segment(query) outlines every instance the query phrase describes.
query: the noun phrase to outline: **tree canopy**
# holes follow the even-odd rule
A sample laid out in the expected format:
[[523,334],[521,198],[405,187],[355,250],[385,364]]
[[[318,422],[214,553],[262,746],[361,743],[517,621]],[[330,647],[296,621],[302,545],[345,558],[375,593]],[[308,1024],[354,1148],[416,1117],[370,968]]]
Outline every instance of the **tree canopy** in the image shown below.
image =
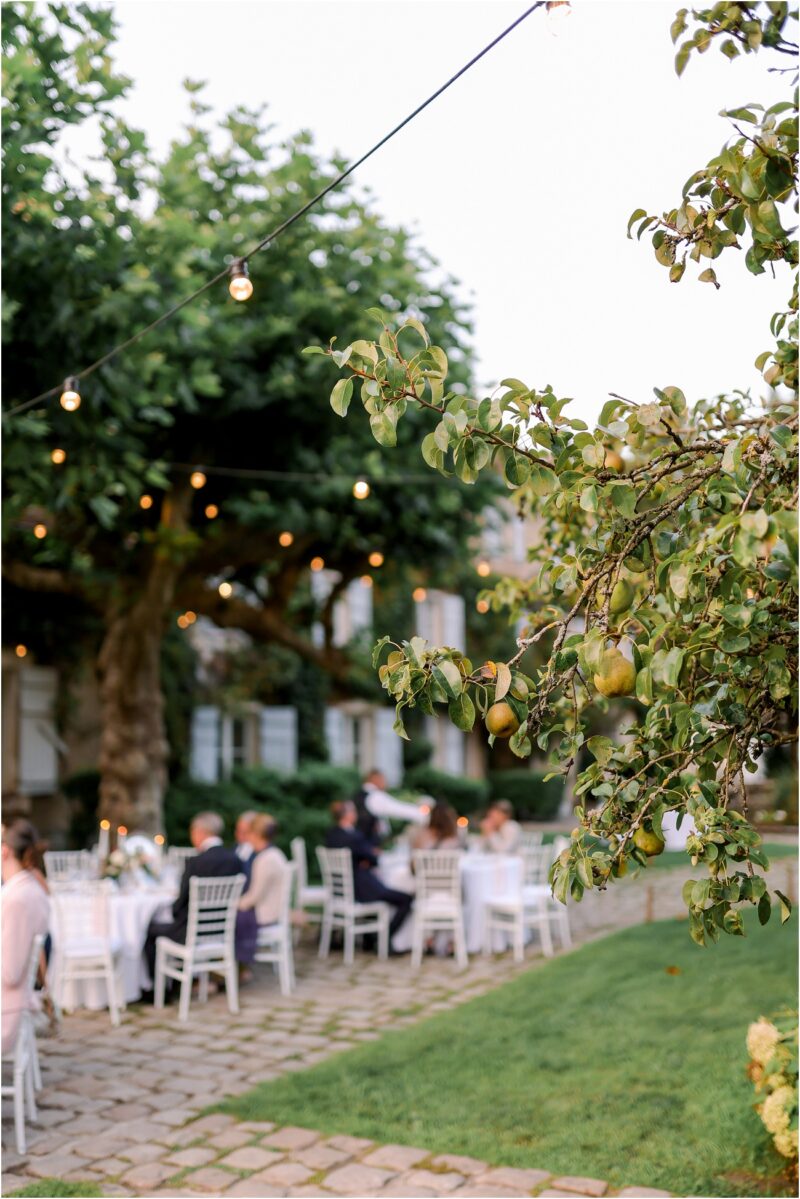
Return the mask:
[[[555,896],[562,900],[601,887],[664,849],[662,821],[669,811],[694,822],[686,853],[708,873],[685,887],[692,938],[701,945],[725,932],[743,935],[740,904],[755,904],[762,922],[769,920],[773,899],[755,867],[768,865],[747,811],[747,775],[765,751],[796,741],[797,615],[797,282],[785,308],[772,319],[773,344],[756,359],[764,375],[764,398],[742,391],[690,403],[679,385],[660,385],[648,401],[611,396],[594,431],[574,417],[553,388],[505,378],[493,395],[480,398],[453,390],[446,351],[423,325],[404,326],[384,313],[377,337],[354,341],[343,351],[315,347],[343,372],[330,397],[334,410],[344,416],[351,396],[359,396],[379,443],[410,414],[427,414],[430,423],[421,450],[430,467],[471,484],[484,472],[501,472],[517,506],[540,513],[543,533],[529,553],[540,570],[533,588],[507,581],[492,593],[492,601],[529,624],[507,661],[474,663],[459,648],[383,638],[375,652],[383,685],[397,703],[397,732],[407,709],[446,713],[459,728],[468,729],[482,716],[491,736],[507,736],[515,753],[525,758],[536,748],[551,754],[553,771],[567,776],[584,746],[594,759],[576,780],[578,829],[551,873]],[[720,153],[687,180],[678,205],[656,216],[637,208],[628,228],[651,233],[656,257],[677,284],[692,261],[700,266],[699,281],[718,284],[710,260],[740,248],[751,273],[798,262],[791,223],[797,210],[797,83],[793,66],[788,99],[767,109],[751,103],[726,114],[733,132]],[[672,27],[678,73],[714,43],[729,57],[752,52],[792,53],[795,16],[784,3],[720,5],[680,11]],[[618,736],[587,736],[593,714],[617,707]],[[519,666],[533,644],[547,647],[547,663],[527,674]],[[787,898],[774,891],[784,919],[790,912]],[[418,337],[413,351],[405,349],[409,333]]]

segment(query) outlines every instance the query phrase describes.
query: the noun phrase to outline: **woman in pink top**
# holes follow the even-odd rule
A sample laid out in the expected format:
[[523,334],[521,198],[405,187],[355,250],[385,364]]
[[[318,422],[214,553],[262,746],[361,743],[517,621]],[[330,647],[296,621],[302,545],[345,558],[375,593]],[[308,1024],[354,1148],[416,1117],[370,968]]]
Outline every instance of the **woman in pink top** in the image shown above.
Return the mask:
[[2,975],[2,1054],[10,1052],[15,1045],[22,1012],[30,1006],[31,996],[26,993],[29,962],[35,935],[46,935],[49,922],[49,901],[46,891],[38,879],[40,851],[37,832],[28,820],[18,819],[2,830],[2,888],[0,892],[0,910],[2,918],[2,955],[0,960]]

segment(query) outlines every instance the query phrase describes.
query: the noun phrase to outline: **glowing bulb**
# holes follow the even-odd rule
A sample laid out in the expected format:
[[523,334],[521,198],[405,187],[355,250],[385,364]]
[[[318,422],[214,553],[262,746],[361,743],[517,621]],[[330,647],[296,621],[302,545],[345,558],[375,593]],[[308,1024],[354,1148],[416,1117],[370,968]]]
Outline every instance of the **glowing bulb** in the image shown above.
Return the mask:
[[79,383],[77,377],[71,376],[64,380],[62,393],[60,397],[60,404],[67,412],[74,412],[80,407],[81,401],[81,397],[78,390]]
[[314,573],[321,571],[324,567],[325,563],[323,557],[317,556],[310,561],[310,568]]
[[557,36],[561,33],[565,26],[565,21],[571,14],[571,5],[568,0],[549,0],[546,6],[548,27],[551,34]]
[[290,546],[293,544],[294,538],[293,534],[287,530],[280,533],[278,540],[281,546],[285,548]]
[[202,471],[198,470],[192,473],[190,477],[190,484],[195,489],[200,489],[206,485],[207,479],[205,474]]
[[105,819],[100,821],[100,826],[101,830],[108,831],[111,826],[110,821]]
[[143,510],[147,510],[151,508],[153,504],[153,498],[150,494],[145,494],[140,497],[139,505]]
[[373,582],[371,576],[367,575],[363,575],[360,579],[361,584],[366,587],[373,587]]
[[197,619],[197,614],[191,610],[187,610],[184,615],[184,617],[188,625],[194,624]]
[[368,560],[370,565],[375,568],[380,567],[384,562],[384,556],[380,551],[375,551],[370,554]]
[[476,569],[480,577],[487,577],[491,572],[491,565],[485,560],[478,563]]
[[19,658],[24,658],[28,652],[27,647],[23,644],[18,644],[15,649],[16,656]]
[[490,605],[487,600],[482,599],[477,601],[476,606],[477,611],[481,614],[486,614],[489,610]]
[[165,843],[165,837],[160,834],[156,834],[153,839],[155,844],[162,847]]
[[420,603],[425,601],[427,597],[427,592],[425,588],[421,587],[416,587],[411,595],[415,602]]
[[214,504],[208,504],[205,509],[205,516],[210,520],[211,520],[217,517],[219,512],[218,506]]
[[469,821],[467,817],[462,816],[458,817],[456,822],[458,827],[463,828],[467,828],[469,824]]
[[47,527],[43,523],[39,523],[34,526],[33,531],[34,536],[38,539],[44,539],[47,535]]
[[50,457],[53,463],[57,465],[63,464],[66,459],[66,452],[60,448],[56,448],[51,451]]
[[188,628],[188,622],[184,614],[182,614],[177,617],[177,624],[179,628],[184,629]]
[[248,300],[253,295],[253,285],[249,278],[249,270],[247,261],[242,258],[237,258],[231,263],[230,272],[231,277],[229,285],[229,292],[233,299],[240,302]]
[[353,496],[358,500],[366,499],[370,493],[370,485],[364,480],[357,480],[353,487],[352,492]]
[[233,592],[233,587],[229,582],[225,581],[219,584],[218,591],[222,598],[229,598]]

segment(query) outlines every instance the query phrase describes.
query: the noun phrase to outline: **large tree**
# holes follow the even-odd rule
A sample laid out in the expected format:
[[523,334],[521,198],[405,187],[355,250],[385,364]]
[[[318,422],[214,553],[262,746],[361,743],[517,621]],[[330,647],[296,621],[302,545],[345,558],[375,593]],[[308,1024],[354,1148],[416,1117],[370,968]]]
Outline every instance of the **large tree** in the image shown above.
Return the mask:
[[[552,872],[554,892],[561,901],[600,887],[663,850],[662,821],[668,811],[695,822],[686,851],[708,874],[685,887],[692,936],[700,945],[724,932],[742,934],[741,904],[755,904],[762,923],[769,918],[773,900],[755,866],[768,865],[757,833],[748,821],[746,776],[763,753],[796,742],[797,616],[797,282],[785,310],[772,320],[773,343],[756,359],[765,379],[762,398],[742,392],[689,403],[678,385],[656,387],[651,401],[611,397],[594,430],[569,415],[566,399],[510,378],[491,397],[479,398],[453,392],[446,353],[423,329],[417,353],[407,354],[388,315],[377,338],[353,343],[346,357],[330,355],[359,393],[372,423],[422,411],[430,421],[421,451],[431,467],[471,483],[485,470],[502,470],[516,505],[541,512],[543,534],[529,552],[540,568],[535,587],[505,583],[492,597],[529,623],[507,661],[475,664],[457,650],[429,645],[420,638],[393,643],[378,673],[397,704],[399,733],[404,709],[443,710],[464,730],[484,715],[490,736],[505,736],[521,758],[537,747],[552,754],[554,772],[566,775],[585,745],[594,760],[577,778],[576,832]],[[797,264],[797,245],[788,227],[797,209],[797,96],[789,87],[787,99],[766,109],[753,103],[727,113],[732,134],[719,154],[687,180],[678,204],[657,216],[638,208],[628,226],[651,235],[655,254],[675,284],[694,262],[701,282],[718,283],[711,262],[730,248],[744,250],[745,267],[755,274]],[[726,56],[767,51],[796,87],[794,15],[786,3],[718,4],[704,10],[681,10],[672,26],[679,74],[692,56],[716,44]],[[617,710],[622,728],[617,737],[587,736],[596,710]],[[548,647],[546,664],[526,674],[519,667],[524,654],[535,644]],[[331,395],[334,409],[343,412],[341,379]],[[786,919],[789,902],[775,891]]]
[[[343,430],[327,404],[326,363],[298,356],[301,346],[326,335],[332,324],[353,335],[374,296],[389,310],[407,312],[459,344],[458,381],[469,383],[468,323],[449,279],[432,284],[434,262],[402,230],[390,227],[350,185],[339,189],[252,262],[253,299],[237,304],[223,280],[171,320],[81,381],[79,410],[66,412],[55,398],[5,418],[6,636],[59,658],[63,644],[79,634],[95,642],[102,705],[101,814],[131,826],[159,828],[168,750],[159,677],[164,624],[184,608],[286,647],[348,687],[354,664],[331,640],[332,605],[347,583],[359,576],[443,566],[461,551],[494,487],[429,482],[417,448],[419,418],[381,437],[397,446],[398,458],[387,468],[368,432]],[[115,103],[129,84],[113,71],[113,15],[85,6],[7,4],[2,11],[6,100],[3,185],[5,318],[4,397],[10,410],[99,358],[248,250],[342,169],[316,155],[307,133],[275,145],[262,113],[235,111],[214,130],[195,83],[186,83],[192,119],[163,162],[154,161],[143,135],[118,119]],[[98,116],[104,161],[83,173],[64,160],[60,139],[65,127]],[[320,609],[309,591],[309,563],[321,557],[340,579]],[[370,480],[372,495],[359,502],[351,492],[357,477]],[[314,644],[307,630],[316,618],[327,632],[323,645]],[[383,553],[387,565],[374,570],[369,555]],[[197,470],[207,478],[200,490],[191,484]],[[49,613],[32,628],[29,612]]]

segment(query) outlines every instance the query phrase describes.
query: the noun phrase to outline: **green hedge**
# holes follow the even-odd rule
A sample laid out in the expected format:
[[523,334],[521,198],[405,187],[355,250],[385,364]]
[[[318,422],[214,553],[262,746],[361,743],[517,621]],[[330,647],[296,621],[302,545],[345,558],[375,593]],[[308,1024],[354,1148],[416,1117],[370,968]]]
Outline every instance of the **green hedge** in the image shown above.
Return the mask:
[[428,766],[420,766],[406,772],[403,782],[404,788],[431,796],[436,800],[450,804],[461,815],[469,815],[486,806],[489,796],[488,781],[472,779],[451,775]]
[[554,819],[557,815],[564,791],[564,785],[560,778],[554,778],[545,783],[545,772],[534,771],[526,769],[510,769],[489,773],[488,780],[491,800],[506,799],[511,801],[518,819],[545,821]]

